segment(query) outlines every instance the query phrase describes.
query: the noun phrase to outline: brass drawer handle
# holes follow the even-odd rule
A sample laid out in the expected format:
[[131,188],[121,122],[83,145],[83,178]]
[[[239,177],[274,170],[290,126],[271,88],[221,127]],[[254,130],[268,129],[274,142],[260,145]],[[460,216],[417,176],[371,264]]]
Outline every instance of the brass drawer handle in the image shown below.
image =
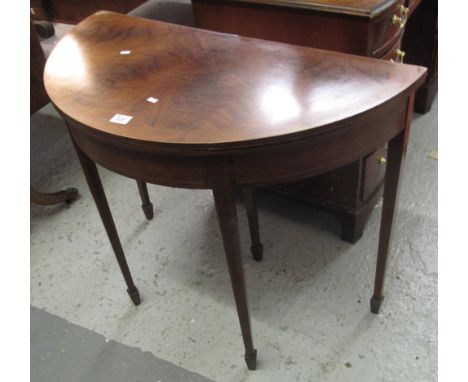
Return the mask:
[[405,6],[402,4],[400,4],[397,8],[400,13],[400,15],[405,16],[407,16],[409,12],[409,8]]
[[401,63],[403,63],[404,62],[404,58],[406,54],[407,53],[399,49],[396,49],[394,52],[394,53],[396,57],[395,61],[394,59],[389,60],[392,62]]
[[404,28],[404,27],[406,23],[406,16],[398,17],[397,15],[393,15],[392,20],[392,25],[395,25],[399,24],[400,28]]
[[378,158],[378,164],[381,165],[385,165],[387,163],[387,159],[383,156],[382,156]]

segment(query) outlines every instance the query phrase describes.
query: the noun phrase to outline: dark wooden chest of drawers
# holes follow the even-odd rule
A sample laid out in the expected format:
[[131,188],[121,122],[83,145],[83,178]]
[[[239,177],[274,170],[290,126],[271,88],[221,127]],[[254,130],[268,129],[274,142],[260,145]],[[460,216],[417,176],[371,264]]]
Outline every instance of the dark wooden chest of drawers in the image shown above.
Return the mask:
[[436,95],[438,87],[438,0],[412,0],[410,7],[413,11],[406,27],[402,42],[402,47],[407,53],[405,58],[405,62],[416,65],[424,66],[428,68],[428,76],[422,87],[417,91],[415,101],[414,110],[418,113],[425,113],[429,111]]
[[62,23],[71,24],[76,24],[88,16],[100,10],[107,10],[122,13],[126,13],[143,3],[146,0],[95,0],[91,1],[87,0],[30,0],[30,4],[32,16],[36,20],[45,20]]
[[405,23],[408,17],[405,5],[407,0],[376,0],[360,1],[338,0],[306,0],[302,1],[292,0],[192,0],[196,25],[202,28],[253,37],[349,53],[381,58],[397,43],[403,34]]
[[[422,0],[228,0],[192,0],[196,26],[201,28],[276,41],[307,46],[396,61],[403,61],[405,54],[400,48],[406,25],[414,11]],[[338,219],[342,227],[342,238],[347,241],[354,242],[360,238],[366,221],[380,195],[385,174],[385,148],[383,147],[357,161],[334,171],[299,182],[276,186],[275,190],[287,196],[309,202],[334,214]]]

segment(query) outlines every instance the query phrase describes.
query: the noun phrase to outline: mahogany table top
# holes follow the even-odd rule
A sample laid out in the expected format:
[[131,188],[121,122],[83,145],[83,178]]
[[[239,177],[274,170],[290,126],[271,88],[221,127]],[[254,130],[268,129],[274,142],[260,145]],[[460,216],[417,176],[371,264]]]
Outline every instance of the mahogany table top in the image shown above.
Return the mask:
[[[295,139],[320,133],[325,129],[336,128],[403,93],[411,94],[424,77],[426,68],[399,64],[373,59],[196,29],[102,11],[88,17],[60,41],[47,62],[44,77],[46,88],[52,101],[59,110],[78,123],[124,139],[143,141],[148,144],[173,145],[181,149],[205,146],[209,149],[224,147],[235,148],[260,145],[280,140]],[[117,114],[133,117],[127,124],[109,122]],[[148,101],[149,96],[158,100],[154,103]]]

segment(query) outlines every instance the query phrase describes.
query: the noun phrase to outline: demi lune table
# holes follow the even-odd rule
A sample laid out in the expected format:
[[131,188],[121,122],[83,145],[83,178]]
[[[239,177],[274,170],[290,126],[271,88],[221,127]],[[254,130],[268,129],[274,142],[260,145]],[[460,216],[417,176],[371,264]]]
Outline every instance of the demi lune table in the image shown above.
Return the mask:
[[139,293],[132,279],[97,170],[96,163],[114,172],[137,180],[147,217],[152,219],[152,210],[145,183],[176,187],[212,190],[245,347],[245,359],[249,369],[255,369],[257,353],[253,345],[241,255],[239,233],[234,196],[235,189],[242,188],[245,194],[254,258],[261,261],[262,253],[253,188],[306,178],[346,164],[388,142],[388,160],[374,291],[371,301],[371,311],[377,313],[383,298],[382,290],[399,179],[408,140],[415,90],[424,80],[427,69],[355,56],[201,30],[107,12],[98,12],[83,21],[58,43],[47,62],[44,79],[51,100],[66,122],[89,186],[125,279],[130,297],[136,305],[140,303]]

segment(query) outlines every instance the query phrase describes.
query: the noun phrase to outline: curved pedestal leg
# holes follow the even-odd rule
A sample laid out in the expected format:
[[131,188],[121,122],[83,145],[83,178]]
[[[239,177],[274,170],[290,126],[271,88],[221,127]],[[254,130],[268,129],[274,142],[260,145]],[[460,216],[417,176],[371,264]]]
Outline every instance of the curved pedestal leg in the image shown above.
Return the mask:
[[263,258],[263,246],[260,239],[259,227],[258,212],[256,202],[255,194],[255,190],[251,188],[243,188],[243,194],[244,200],[247,212],[248,221],[251,239],[251,247],[250,247],[253,258],[257,261],[261,261]]
[[140,297],[139,292],[134,284],[118,235],[107,200],[95,163],[82,152],[76,144],[75,146],[78,156],[89,187],[94,199],[116,257],[127,286],[127,292],[135,305],[140,305]]
[[31,187],[30,188],[30,198],[31,202],[41,205],[53,205],[63,203],[70,203],[77,199],[79,195],[77,188],[70,188],[54,193],[43,193],[38,191]]
[[142,209],[147,219],[150,220],[154,217],[153,211],[153,206],[151,202],[150,201],[147,186],[144,182],[138,180],[136,181],[137,183],[142,202]]
[[238,314],[245,348],[245,360],[249,369],[256,370],[256,359],[257,352],[254,348],[251,333],[251,328],[243,269],[240,246],[240,240],[233,189],[228,184],[226,188],[218,189],[213,189],[213,193],[221,231],[228,266]]
[[378,253],[373,297],[370,302],[371,312],[377,314],[384,298],[383,293],[384,277],[391,237],[392,228],[397,200],[398,188],[401,170],[404,160],[406,150],[406,146],[409,130],[409,126],[391,140],[388,144],[387,164],[385,181],[379,241]]

